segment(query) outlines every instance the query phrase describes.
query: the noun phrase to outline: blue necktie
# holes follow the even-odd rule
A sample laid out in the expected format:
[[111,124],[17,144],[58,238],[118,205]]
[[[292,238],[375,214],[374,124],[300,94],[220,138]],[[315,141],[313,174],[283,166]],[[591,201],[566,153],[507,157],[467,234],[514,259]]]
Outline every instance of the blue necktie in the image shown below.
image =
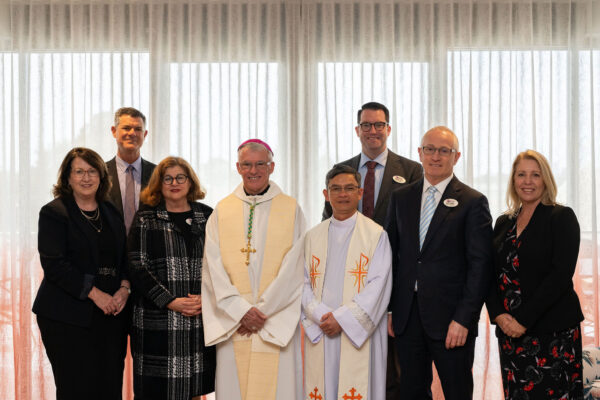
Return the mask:
[[424,203],[423,208],[421,212],[419,237],[420,243],[420,248],[422,248],[423,243],[425,239],[427,232],[429,226],[432,218],[435,211],[435,194],[437,190],[434,186],[430,186],[427,190],[427,196]]

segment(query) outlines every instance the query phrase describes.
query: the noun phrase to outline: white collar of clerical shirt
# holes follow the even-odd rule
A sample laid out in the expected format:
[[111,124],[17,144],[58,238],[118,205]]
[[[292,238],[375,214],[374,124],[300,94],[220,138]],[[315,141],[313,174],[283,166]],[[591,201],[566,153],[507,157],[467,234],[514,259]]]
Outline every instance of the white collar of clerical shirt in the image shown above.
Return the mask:
[[339,220],[332,216],[331,219],[331,225],[341,228],[348,228],[352,226],[356,223],[358,212],[357,210],[351,217],[350,217],[344,220]]
[[272,181],[269,181],[269,189],[265,194],[261,195],[247,195],[244,190],[243,183],[240,183],[233,192],[235,196],[239,198],[243,201],[252,205],[255,201],[257,205],[258,204],[271,200],[276,196],[282,192],[279,186]]

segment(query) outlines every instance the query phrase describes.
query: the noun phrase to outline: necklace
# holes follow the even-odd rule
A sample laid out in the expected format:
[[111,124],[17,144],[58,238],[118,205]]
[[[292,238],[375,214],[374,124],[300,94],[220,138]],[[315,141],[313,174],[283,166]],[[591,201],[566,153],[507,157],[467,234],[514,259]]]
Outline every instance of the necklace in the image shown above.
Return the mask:
[[86,220],[98,234],[99,233],[101,232],[103,227],[102,224],[102,219],[100,218],[99,207],[97,207],[93,215],[89,216],[80,208],[79,207],[80,212],[85,218]]
[[246,253],[246,258],[245,263],[247,267],[249,265],[249,261],[250,253],[255,253],[256,249],[252,248],[251,245],[252,231],[253,217],[254,211],[256,204],[255,200],[254,202],[250,207],[249,219],[248,223],[247,242],[246,247],[239,250],[243,253]]

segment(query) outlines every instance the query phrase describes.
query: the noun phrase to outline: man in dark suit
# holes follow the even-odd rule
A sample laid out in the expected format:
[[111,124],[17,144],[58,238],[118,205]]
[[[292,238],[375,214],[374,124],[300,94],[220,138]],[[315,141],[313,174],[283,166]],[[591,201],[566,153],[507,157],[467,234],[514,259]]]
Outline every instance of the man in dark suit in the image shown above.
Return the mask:
[[[360,154],[339,164],[351,166],[361,174],[361,185],[364,189],[364,195],[358,206],[358,210],[379,224],[383,225],[392,191],[422,178],[422,168],[420,164],[394,153],[388,149],[386,144],[391,131],[389,123],[389,110],[382,104],[375,102],[370,102],[363,105],[358,111],[356,133],[361,142],[362,150]],[[395,359],[394,340],[389,336],[386,393],[386,398],[390,400],[398,398],[399,373]],[[324,220],[332,216],[331,205],[326,201],[322,216]]]
[[140,150],[148,133],[145,127],[146,123],[146,117],[139,110],[129,107],[117,109],[114,119],[114,126],[110,127],[117,144],[117,155],[106,163],[113,184],[108,198],[123,215],[127,232],[128,232],[134,215],[139,207],[140,192],[147,184],[156,165],[141,158]]
[[486,197],[458,180],[453,174],[453,168],[460,157],[457,136],[446,127],[435,127],[426,133],[418,150],[425,178],[399,189],[392,194],[385,224],[393,251],[393,288],[390,307],[398,357],[402,371],[400,387],[402,400],[431,398],[432,367],[431,362],[435,363],[446,400],[472,398],[473,387],[472,368],[477,325],[484,298],[491,284],[492,272],[492,221]]

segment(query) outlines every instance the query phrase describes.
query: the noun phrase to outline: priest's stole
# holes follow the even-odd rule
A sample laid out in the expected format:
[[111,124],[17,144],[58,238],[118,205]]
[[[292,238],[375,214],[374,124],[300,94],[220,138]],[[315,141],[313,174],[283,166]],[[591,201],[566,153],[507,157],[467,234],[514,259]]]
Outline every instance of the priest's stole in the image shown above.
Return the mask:
[[[343,292],[343,302],[351,311],[360,307],[351,300],[365,287],[367,275],[370,263],[384,228],[358,213],[355,227],[350,242],[345,264],[345,268]],[[368,391],[370,359],[370,338],[358,349],[354,347],[346,335],[342,332],[341,336],[340,357],[340,366],[337,398],[341,400],[348,399],[357,399],[368,400]],[[305,239],[305,267],[311,279],[311,285],[317,302],[321,302],[324,278],[326,273],[327,263],[328,236],[330,220],[326,220],[307,233]],[[324,342],[323,338],[314,344],[305,336],[305,399],[311,400],[320,396],[324,398]],[[363,310],[357,310],[356,315],[364,314]]]
[[[280,347],[261,340],[258,334],[253,334],[248,338],[235,333],[233,337],[233,343],[242,400],[275,400],[276,394],[278,367]],[[244,202],[236,196],[232,194],[220,202],[217,207],[220,246],[222,261],[232,283],[250,304],[255,304],[256,299],[254,297],[244,254],[239,250],[245,247],[247,239],[244,223]],[[284,257],[293,245],[293,236],[297,202],[292,198],[282,193],[272,198],[265,243],[256,243],[257,246],[264,246],[264,251],[258,298],[276,277]]]

